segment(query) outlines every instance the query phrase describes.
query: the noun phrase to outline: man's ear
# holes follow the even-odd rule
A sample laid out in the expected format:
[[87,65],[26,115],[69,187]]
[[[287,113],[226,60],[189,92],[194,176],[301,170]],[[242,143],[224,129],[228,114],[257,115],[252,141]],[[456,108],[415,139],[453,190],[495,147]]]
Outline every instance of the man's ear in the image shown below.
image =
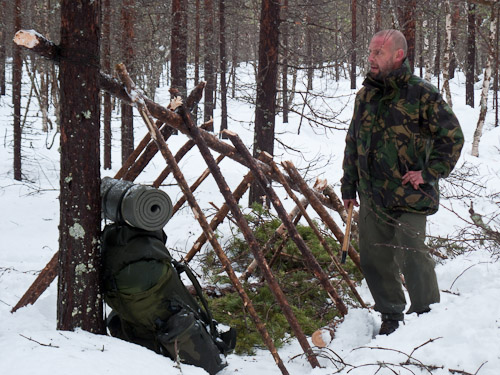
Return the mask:
[[402,49],[398,49],[396,52],[396,60],[398,63],[403,61],[405,57],[404,54],[404,50]]

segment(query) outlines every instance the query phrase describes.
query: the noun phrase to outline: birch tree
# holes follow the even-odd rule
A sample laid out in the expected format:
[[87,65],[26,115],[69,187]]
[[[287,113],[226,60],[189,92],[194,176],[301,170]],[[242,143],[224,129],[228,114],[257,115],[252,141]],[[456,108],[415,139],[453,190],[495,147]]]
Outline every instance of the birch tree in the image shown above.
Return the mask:
[[451,51],[452,27],[452,17],[450,5],[450,0],[445,0],[444,4],[445,6],[446,19],[445,26],[445,51],[443,59],[443,90],[446,95],[446,100],[449,106],[452,107],[452,100],[450,88],[449,83],[449,71]]
[[489,89],[492,73],[492,69],[495,56],[495,49],[494,45],[496,38],[497,10],[495,5],[496,1],[491,7],[489,38],[488,39],[489,51],[484,72],[480,103],[480,113],[476,129],[474,133],[471,154],[477,158],[479,155],[479,144],[483,129],[487,111],[487,104]]

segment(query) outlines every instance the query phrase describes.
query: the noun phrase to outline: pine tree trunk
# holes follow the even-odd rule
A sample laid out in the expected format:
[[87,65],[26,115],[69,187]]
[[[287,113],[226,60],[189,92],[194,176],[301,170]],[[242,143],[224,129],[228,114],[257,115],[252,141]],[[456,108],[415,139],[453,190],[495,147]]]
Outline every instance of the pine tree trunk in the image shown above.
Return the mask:
[[[14,140],[13,157],[13,165],[14,179],[18,181],[22,181],[21,162],[21,141],[22,137],[21,120],[21,97],[22,75],[22,60],[21,51],[18,46],[14,46],[13,49],[12,84],[12,97],[14,110],[13,127]],[[14,6],[14,27],[16,32],[21,29],[21,0],[16,0]]]
[[172,0],[172,18],[171,41],[171,88],[177,89],[183,98],[187,98],[187,74],[187,47],[188,43],[187,28],[187,11],[186,13],[187,4],[187,0]]
[[410,64],[411,71],[414,72],[415,60],[415,48],[416,40],[415,36],[416,26],[415,18],[416,0],[406,0],[404,10],[404,28],[403,32],[406,38],[408,47],[407,58]]
[[375,20],[374,28],[375,28],[374,32],[376,33],[376,32],[380,31],[382,26],[381,17],[381,4],[382,0],[376,0]]
[[[225,33],[226,35],[225,12],[225,0],[219,0],[219,25],[220,31],[219,44],[220,50],[219,54],[220,56],[220,85],[221,107],[221,122],[220,131],[228,129],[227,98],[227,83],[226,79],[227,67],[226,44]],[[220,138],[225,138],[225,135],[221,134]]]
[[[122,40],[123,56],[123,62],[133,78],[134,74],[134,69],[133,65],[134,53],[132,42],[134,38],[134,20],[135,18],[133,12],[134,0],[125,0],[121,9]],[[122,165],[126,161],[134,149],[133,116],[133,107],[122,102],[121,109],[121,128],[122,160]]]
[[[261,11],[259,41],[259,60],[257,78],[257,91],[255,117],[254,144],[253,154],[256,158],[261,152],[265,151],[272,155],[274,154],[275,120],[276,106],[276,94],[278,63],[279,30],[280,16],[280,6],[279,1],[271,0],[263,0]],[[260,185],[254,183],[250,190],[249,205],[255,202],[264,203],[265,192]]]
[[[99,134],[100,136],[99,89],[100,64],[99,57],[99,20],[100,2],[96,0],[91,2],[75,2],[71,0],[62,0],[61,5],[61,53],[64,57],[60,63],[61,111],[60,233],[59,242],[59,262],[57,328],[61,330],[73,330],[77,328],[96,333],[105,333],[101,287],[100,258],[100,228],[101,220]],[[82,61],[86,64],[74,64],[74,61]]]
[[282,42],[283,46],[282,59],[282,98],[283,123],[288,123],[288,59],[289,37],[289,31],[287,18],[288,14],[288,0],[284,0],[284,4],[282,10],[284,22],[282,25]]
[[215,59],[214,30],[213,17],[212,17],[214,9],[213,0],[204,0],[204,75],[206,83],[205,91],[204,110],[204,122],[206,122],[213,118],[214,108],[214,92],[216,88]]
[[0,0],[0,95],[6,95],[6,75],[5,77],[6,71],[6,50],[5,46],[7,26],[5,21],[6,19],[6,7],[5,0]]
[[[111,69],[111,16],[112,10],[110,4],[110,0],[104,0],[102,7],[102,56],[103,70],[108,74],[112,74]],[[104,155],[103,159],[104,165],[104,169],[111,169],[112,165],[112,141],[111,118],[112,112],[111,95],[105,91],[103,94],[103,126],[104,138],[103,151]]]
[[451,27],[450,50],[450,56],[449,73],[448,75],[450,80],[455,77],[455,71],[458,65],[455,50],[456,50],[458,35],[458,23],[460,20],[460,10],[459,5],[456,0],[452,0],[453,9],[450,8],[451,13]]
[[440,82],[441,66],[441,62],[440,58],[441,54],[441,32],[440,27],[441,27],[439,18],[436,18],[436,52],[434,64],[434,75],[438,77],[438,81],[437,88],[440,89]]
[[489,88],[492,72],[492,68],[495,56],[495,52],[494,44],[496,39],[496,35],[497,11],[493,5],[491,8],[491,14],[489,38],[489,52],[484,73],[483,84],[480,103],[480,113],[476,129],[474,133],[471,154],[472,156],[479,157],[479,144],[487,112],[487,105]]
[[357,24],[356,20],[357,6],[357,0],[352,0],[351,5],[351,33],[352,37],[351,56],[351,69],[350,73],[351,87],[352,90],[356,89],[356,44],[357,33],[356,30]]
[[468,12],[467,45],[466,68],[466,104],[474,108],[474,94],[475,72],[476,50],[476,14],[475,16],[476,8],[476,4],[470,2],[468,5]]
[[[195,0],[195,35],[194,58],[194,64],[195,86],[200,82],[200,24],[200,0]],[[197,124],[198,112],[198,106],[197,104],[193,110],[193,121]]]

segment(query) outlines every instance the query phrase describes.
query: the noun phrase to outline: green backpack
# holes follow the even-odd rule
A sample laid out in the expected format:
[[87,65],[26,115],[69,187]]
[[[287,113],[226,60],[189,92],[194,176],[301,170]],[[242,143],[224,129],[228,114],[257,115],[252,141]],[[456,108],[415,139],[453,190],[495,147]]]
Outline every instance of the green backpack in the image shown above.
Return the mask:
[[[235,330],[231,328],[225,332],[219,332],[217,322],[213,319],[198,282],[187,265],[174,261],[165,246],[166,236],[162,230],[152,232],[136,228],[123,224],[112,224],[105,227],[102,238],[104,277],[104,300],[113,310],[106,321],[111,335],[143,346],[176,360],[204,368],[210,374],[214,374],[226,366],[225,355],[234,349],[236,338]],[[179,277],[182,272],[186,273],[195,289],[202,306],[198,302],[189,292]]]

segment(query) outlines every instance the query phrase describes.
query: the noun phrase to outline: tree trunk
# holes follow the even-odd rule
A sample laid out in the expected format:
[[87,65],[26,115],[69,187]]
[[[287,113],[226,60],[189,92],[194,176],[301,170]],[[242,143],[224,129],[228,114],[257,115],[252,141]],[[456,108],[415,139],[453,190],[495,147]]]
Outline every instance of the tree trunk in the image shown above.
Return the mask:
[[178,90],[182,98],[186,98],[187,94],[187,77],[186,73],[187,69],[187,42],[188,38],[187,33],[187,11],[186,13],[187,4],[187,0],[172,0],[172,18],[171,41],[171,88]]
[[439,18],[436,18],[436,52],[434,64],[434,75],[437,76],[438,80],[437,88],[440,89],[440,82],[441,66],[441,62],[440,58],[441,54],[441,32],[440,27],[441,27]]
[[[272,155],[274,154],[275,121],[278,61],[279,30],[280,16],[280,6],[279,1],[273,0],[263,0],[261,11],[259,41],[259,61],[257,77],[257,91],[255,117],[254,144],[253,154],[256,158],[263,150]],[[250,190],[249,199],[249,205],[255,202],[264,203],[263,197],[265,194],[261,186],[254,182]]]
[[[134,54],[133,46],[132,42],[134,38],[134,23],[135,19],[133,11],[134,1],[132,0],[123,0],[123,5],[121,9],[122,42],[123,61],[131,75],[133,78],[134,72],[133,62]],[[133,118],[133,107],[122,102],[121,109],[121,127],[122,163],[126,161],[134,149]]]
[[[104,0],[102,7],[102,56],[103,70],[108,74],[112,74],[111,69],[111,15],[112,9],[110,5],[110,0]],[[103,115],[104,135],[104,142],[103,146],[104,158],[103,157],[104,165],[104,169],[111,169],[112,165],[112,142],[111,119],[112,112],[111,95],[105,91],[103,94],[103,107],[104,111]]]
[[[60,65],[61,108],[61,143],[59,263],[57,328],[61,330],[73,330],[78,327],[90,332],[105,333],[101,287],[100,258],[100,228],[101,220],[99,127],[100,123],[99,88],[100,65],[99,56],[99,20],[100,2],[96,0],[91,2],[75,2],[71,0],[62,0],[61,5],[61,53],[62,57]],[[74,64],[74,61],[84,61],[88,64]]]
[[376,0],[375,20],[374,28],[375,28],[374,32],[377,33],[375,32],[381,31],[382,24],[381,19],[381,4],[382,0]]
[[491,5],[491,14],[489,38],[489,52],[484,73],[483,84],[480,105],[480,113],[476,129],[474,133],[472,146],[471,155],[477,157],[479,156],[479,144],[487,112],[487,105],[488,95],[492,71],[493,62],[495,55],[495,49],[494,45],[496,38],[496,34],[497,12],[495,7]]
[[444,2],[446,15],[445,38],[445,50],[443,62],[443,89],[446,95],[446,99],[449,106],[452,107],[452,100],[450,88],[449,83],[450,78],[449,75],[450,57],[452,52],[451,47],[452,16],[451,13],[450,2],[451,1],[447,0]]
[[227,66],[226,45],[225,32],[226,34],[225,13],[225,0],[219,0],[219,19],[220,35],[219,39],[220,53],[220,85],[221,107],[221,124],[220,129],[221,133],[220,137],[225,139],[225,135],[221,131],[228,128],[227,109],[227,85],[226,78]]
[[[195,35],[194,58],[194,64],[195,86],[200,82],[200,0],[196,0],[195,5]],[[194,122],[197,123],[198,113],[198,105],[196,105],[193,110],[193,114]]]
[[282,86],[283,94],[282,92],[283,112],[283,123],[288,123],[288,59],[289,37],[289,31],[287,18],[288,14],[288,0],[284,0],[284,4],[282,9],[284,22],[282,25],[282,42],[283,46],[282,59]]
[[450,53],[449,74],[448,72],[449,79],[453,79],[455,76],[455,71],[458,65],[455,50],[456,50],[458,35],[458,23],[460,20],[460,7],[456,0],[451,0],[452,2],[450,6],[451,18],[451,28],[450,49]]
[[6,69],[6,50],[5,46],[7,26],[5,20],[7,19],[6,14],[7,13],[6,8],[5,0],[0,0],[0,95],[6,95],[6,82],[5,77]]
[[204,46],[204,76],[206,82],[204,108],[204,122],[206,122],[213,118],[214,105],[214,92],[216,87],[215,60],[214,30],[213,17],[212,17],[214,9],[213,0],[204,0]]
[[415,18],[416,0],[406,0],[405,2],[404,13],[403,17],[404,27],[403,32],[407,40],[408,48],[407,58],[410,64],[411,70],[413,73],[415,62],[415,46],[416,40],[415,36],[416,26]]
[[[14,46],[13,49],[12,84],[12,97],[14,110],[13,127],[13,138],[14,143],[13,154],[13,165],[14,179],[18,181],[22,181],[21,162],[21,141],[22,137],[21,118],[21,97],[22,75],[22,59],[20,47]],[[16,0],[14,6],[14,27],[16,32],[21,29],[21,0]]]
[[357,6],[357,0],[352,0],[351,5],[351,32],[352,36],[351,57],[351,72],[350,76],[351,82],[351,88],[352,90],[356,89],[356,40],[357,34],[356,30],[357,24],[356,20]]
[[476,48],[476,14],[476,4],[471,1],[468,5],[468,12],[467,45],[466,68],[466,104],[474,108],[474,94],[475,72]]

